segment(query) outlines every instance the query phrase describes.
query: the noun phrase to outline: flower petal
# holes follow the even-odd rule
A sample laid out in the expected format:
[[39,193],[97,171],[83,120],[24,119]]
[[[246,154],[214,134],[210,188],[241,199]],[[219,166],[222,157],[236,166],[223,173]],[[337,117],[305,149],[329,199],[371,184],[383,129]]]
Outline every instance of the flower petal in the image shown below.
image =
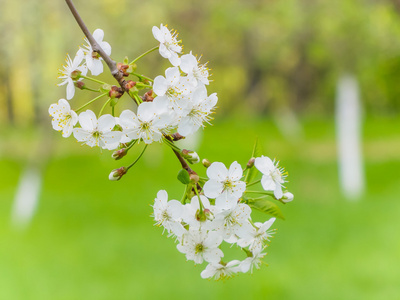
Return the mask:
[[222,181],[226,180],[228,176],[228,171],[226,167],[223,163],[219,162],[213,162],[207,170],[207,176],[211,179]]

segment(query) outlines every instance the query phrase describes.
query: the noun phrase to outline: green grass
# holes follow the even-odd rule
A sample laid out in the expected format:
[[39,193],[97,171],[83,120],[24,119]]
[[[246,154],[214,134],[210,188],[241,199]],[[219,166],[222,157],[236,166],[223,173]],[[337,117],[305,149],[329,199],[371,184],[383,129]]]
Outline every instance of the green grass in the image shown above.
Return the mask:
[[[123,161],[117,162],[110,160],[108,151],[100,155],[95,149],[82,148],[67,140],[54,137],[54,143],[63,144],[71,151],[57,151],[47,164],[39,208],[30,227],[22,232],[11,228],[9,217],[13,196],[23,164],[11,156],[4,157],[0,162],[1,175],[0,192],[0,299],[236,299],[400,299],[400,268],[400,240],[397,235],[400,230],[400,152],[385,145],[400,145],[400,122],[393,120],[367,120],[365,128],[365,144],[367,191],[359,202],[347,202],[338,190],[334,127],[329,121],[304,121],[304,138],[296,142],[286,141],[272,123],[266,121],[236,122],[227,120],[205,130],[200,155],[209,159],[222,161],[227,164],[237,159],[243,165],[247,162],[256,136],[262,141],[265,155],[279,158],[290,174],[287,186],[295,196],[295,201],[282,207],[286,220],[278,220],[274,226],[278,231],[270,246],[265,261],[270,265],[251,274],[242,274],[230,280],[217,282],[200,279],[200,273],[206,265],[195,266],[176,250],[173,240],[161,235],[162,230],[153,225],[151,204],[158,190],[166,189],[171,197],[179,199],[184,187],[175,179],[179,166],[173,154],[159,146],[151,148],[140,162],[119,182],[110,182],[107,178],[110,170],[122,165]],[[255,214],[256,221],[265,218],[262,214]],[[196,164],[195,169],[204,172],[203,167]],[[132,161],[134,157],[128,157],[123,160]]]

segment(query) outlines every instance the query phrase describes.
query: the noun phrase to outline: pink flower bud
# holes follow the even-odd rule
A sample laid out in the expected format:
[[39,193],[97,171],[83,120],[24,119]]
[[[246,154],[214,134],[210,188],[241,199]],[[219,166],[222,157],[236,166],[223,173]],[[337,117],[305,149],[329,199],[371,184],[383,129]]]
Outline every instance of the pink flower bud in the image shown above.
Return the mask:
[[121,177],[127,173],[127,169],[124,167],[122,167],[118,169],[114,169],[109,175],[109,180],[116,181],[121,179]]
[[118,160],[125,156],[127,154],[127,150],[124,148],[122,148],[122,149],[114,151],[112,155],[112,158],[116,160]]
[[247,168],[252,168],[254,166],[255,158],[253,157],[248,161],[247,166]]

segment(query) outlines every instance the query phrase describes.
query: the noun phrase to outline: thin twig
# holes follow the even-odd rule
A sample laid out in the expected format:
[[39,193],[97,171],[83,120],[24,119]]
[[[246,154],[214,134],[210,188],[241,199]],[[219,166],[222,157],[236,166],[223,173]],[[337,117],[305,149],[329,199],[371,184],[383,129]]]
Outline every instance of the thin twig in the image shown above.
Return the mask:
[[123,76],[123,71],[118,70],[116,62],[110,58],[96,41],[91,33],[80,16],[72,1],[73,0],[65,0],[70,10],[82,31],[87,38],[93,50],[98,53],[103,59],[106,63],[111,73],[120,85],[124,91],[129,92],[129,89],[126,88],[126,81]]
[[[82,31],[84,33],[92,47],[93,51],[97,52],[103,58],[111,72],[113,76],[117,81],[120,84],[121,88],[129,94],[129,90],[126,86],[126,82],[123,76],[123,72],[118,69],[115,61],[110,58],[96,41],[91,33],[88,29],[83,20],[80,16],[73,3],[72,0],[65,0],[70,10]],[[175,150],[173,150],[181,164],[182,168],[186,170],[190,174],[195,173],[189,166],[184,158],[180,154],[180,153]],[[135,100],[132,96],[131,99]]]
[[184,169],[190,174],[192,174],[194,171],[190,168],[185,159],[181,156],[179,152],[173,149],[172,149],[175,154],[180,162],[183,169]]

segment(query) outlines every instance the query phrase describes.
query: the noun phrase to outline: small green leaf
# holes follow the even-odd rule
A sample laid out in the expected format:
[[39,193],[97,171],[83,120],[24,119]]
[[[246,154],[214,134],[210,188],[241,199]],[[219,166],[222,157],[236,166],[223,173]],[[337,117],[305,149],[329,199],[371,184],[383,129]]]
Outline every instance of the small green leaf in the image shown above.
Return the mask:
[[188,173],[185,169],[181,169],[178,173],[177,178],[179,181],[186,185],[190,183],[190,178]]
[[[254,145],[252,155],[252,157],[256,158],[261,156],[263,152],[257,137]],[[254,167],[250,168],[246,177],[246,181],[247,183],[251,183],[255,179],[258,170],[253,166]]]
[[285,219],[279,207],[274,203],[268,200],[264,199],[247,199],[247,204],[251,207],[268,214],[278,218]]

